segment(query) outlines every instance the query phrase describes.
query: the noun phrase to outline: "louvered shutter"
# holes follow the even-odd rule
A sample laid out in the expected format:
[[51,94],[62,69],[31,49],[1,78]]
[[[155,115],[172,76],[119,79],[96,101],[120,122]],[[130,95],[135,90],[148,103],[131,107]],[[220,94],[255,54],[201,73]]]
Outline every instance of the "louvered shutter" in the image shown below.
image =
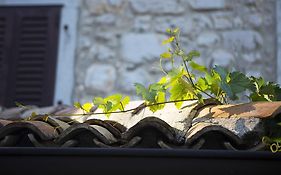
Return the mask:
[[13,20],[8,22],[12,23],[12,46],[9,51],[10,53],[8,60],[8,69],[6,79],[7,82],[5,95],[4,106],[14,106],[16,101],[25,104],[31,104],[41,106],[51,105],[53,102],[55,77],[57,54],[58,33],[60,13],[60,7],[8,7],[0,9],[1,13],[5,12],[13,15]]
[[4,100],[4,92],[5,87],[4,87],[6,83],[5,82],[6,78],[5,61],[4,62],[5,55],[4,57],[5,51],[5,45],[6,37],[5,39],[6,25],[6,18],[3,16],[1,16],[0,19],[0,104],[2,104]]
[[13,18],[12,17],[10,14],[4,13],[0,10],[0,105],[3,104],[4,104],[6,97],[7,81],[8,75],[8,62],[9,62],[8,58],[10,57],[9,54],[10,54],[9,50],[11,50],[12,43],[11,39],[12,33],[11,31],[12,27],[12,23],[9,21],[12,21]]

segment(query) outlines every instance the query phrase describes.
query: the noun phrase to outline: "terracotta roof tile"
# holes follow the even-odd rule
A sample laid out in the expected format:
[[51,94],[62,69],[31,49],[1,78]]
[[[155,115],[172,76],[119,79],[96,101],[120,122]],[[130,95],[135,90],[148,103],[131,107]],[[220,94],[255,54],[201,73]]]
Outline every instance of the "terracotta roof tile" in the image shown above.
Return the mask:
[[[57,107],[47,108],[41,111],[52,111],[52,116],[45,116],[46,112],[31,118],[33,119],[28,121],[22,119],[22,110],[17,108],[7,110],[0,114],[5,119],[0,119],[0,146],[21,146],[50,147],[88,147],[121,148],[133,147],[136,148],[162,148],[167,149],[171,148],[190,149],[219,149],[242,150],[259,150],[264,148],[260,138],[264,135],[263,118],[274,117],[280,113],[281,102],[268,103],[268,102],[231,105],[218,105],[212,102],[204,104],[205,106],[195,105],[194,101],[185,103],[182,109],[176,109],[173,104],[168,104],[163,110],[153,113],[147,109],[142,110],[138,114],[126,113],[112,114],[109,121],[104,115],[86,115],[82,117],[74,115],[84,112],[70,107],[65,107],[58,109]],[[136,107],[142,102],[135,102],[129,106],[129,108]],[[12,116],[13,120],[7,120],[8,116]]]

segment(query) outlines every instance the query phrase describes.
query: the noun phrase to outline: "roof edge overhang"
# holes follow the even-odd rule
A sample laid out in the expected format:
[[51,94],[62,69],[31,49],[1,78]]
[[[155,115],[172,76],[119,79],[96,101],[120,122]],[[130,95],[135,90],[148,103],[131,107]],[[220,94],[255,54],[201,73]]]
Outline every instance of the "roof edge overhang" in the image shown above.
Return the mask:
[[0,148],[0,158],[1,172],[8,174],[51,174],[66,174],[70,175],[75,174],[101,174],[105,175],[114,173],[121,174],[159,174],[163,175],[168,174],[210,174],[243,174],[247,173],[256,174],[275,174],[281,171],[280,160],[281,162],[281,153],[261,152],[233,151],[215,150],[183,150],[175,149],[171,150],[167,149],[130,149],[74,148]]

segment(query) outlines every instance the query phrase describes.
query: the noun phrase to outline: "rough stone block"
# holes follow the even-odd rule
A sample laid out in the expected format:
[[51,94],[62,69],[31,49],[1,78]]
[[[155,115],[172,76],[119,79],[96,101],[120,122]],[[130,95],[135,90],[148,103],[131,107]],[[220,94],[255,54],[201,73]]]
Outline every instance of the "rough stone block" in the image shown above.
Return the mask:
[[88,90],[89,91],[96,91],[109,92],[113,90],[116,78],[116,71],[114,67],[110,65],[106,64],[93,64],[87,69],[86,73],[85,82],[85,86]]
[[256,62],[256,61],[261,59],[262,57],[260,53],[258,52],[253,52],[251,53],[246,53],[242,55],[242,58],[246,61],[250,63],[252,63]]
[[226,0],[189,0],[190,6],[193,8],[191,9],[198,10],[214,10],[223,9],[227,7],[227,5]]
[[124,0],[107,0],[109,4],[110,5],[116,7],[117,7],[121,6],[124,2]]
[[212,32],[205,32],[201,34],[200,34],[198,38],[197,39],[197,44],[200,46],[211,46],[219,42],[220,40],[219,36],[216,33]]
[[146,61],[147,60],[151,60],[159,58],[160,54],[166,51],[165,47],[161,45],[161,43],[164,38],[163,36],[152,33],[141,34],[137,33],[130,33],[123,35],[123,36],[121,40],[121,46],[122,48],[121,53],[123,53],[123,57],[122,58],[129,62],[134,63],[141,63]]
[[104,14],[96,17],[95,19],[95,23],[100,24],[107,25],[111,25],[115,24],[116,20],[116,15],[112,14],[108,13],[110,14]]
[[262,37],[259,32],[248,30],[235,30],[231,31],[227,31],[223,33],[224,45],[229,48],[235,48],[233,47],[242,48],[248,50],[253,50],[257,48],[258,46],[262,46],[263,45],[263,41]]
[[213,62],[214,65],[218,65],[226,67],[230,65],[233,60],[234,62],[234,56],[230,53],[227,51],[220,49],[218,50],[216,50],[212,53],[211,58]]
[[150,82],[151,78],[151,77],[148,72],[143,68],[139,68],[132,71],[126,69],[122,71],[120,75],[121,75],[120,78],[122,81],[118,82],[120,83],[119,85],[122,90],[127,92],[132,91],[134,91],[135,87],[134,88],[134,83],[138,82],[139,83],[144,84],[142,85],[148,86]]
[[249,76],[259,77],[263,76],[261,72],[261,70],[251,70],[247,69],[246,71],[246,75]]
[[92,59],[99,60],[105,62],[114,58],[115,54],[113,50],[110,49],[110,48],[103,45],[102,45],[95,44],[91,46],[87,55],[87,58]]
[[192,15],[185,17],[169,17],[171,16],[165,17],[160,17],[156,18],[154,24],[155,27],[154,27],[157,32],[165,33],[167,28],[179,27],[181,30],[181,34],[184,35],[195,36],[197,35],[203,30],[212,28],[212,23],[210,19],[207,15],[197,14],[196,15]]
[[160,0],[132,0],[130,1],[133,9],[136,13],[142,13],[161,14],[179,14],[185,11],[184,7],[177,1],[175,0],[164,0],[166,1]]
[[79,39],[78,43],[80,48],[83,49],[81,48],[86,48],[90,47],[92,43],[91,38],[84,36],[80,36]]
[[154,27],[157,32],[162,33],[166,33],[166,29],[169,28],[179,27],[181,30],[181,34],[186,34],[190,32],[191,32],[192,25],[192,21],[191,18],[177,17],[159,17],[155,19],[154,24],[155,24]]
[[252,26],[257,28],[262,26],[263,22],[262,16],[256,13],[257,14],[251,14],[247,16],[247,22]]
[[151,16],[139,16],[141,17],[136,17],[134,23],[134,30],[137,31],[142,32],[149,31],[149,30],[151,27]]
[[106,7],[107,3],[106,0],[85,0],[85,5],[88,9],[89,12],[93,14],[100,14],[105,12],[106,11]]
[[229,19],[225,18],[214,18],[214,28],[217,29],[228,29],[232,28],[232,23]]

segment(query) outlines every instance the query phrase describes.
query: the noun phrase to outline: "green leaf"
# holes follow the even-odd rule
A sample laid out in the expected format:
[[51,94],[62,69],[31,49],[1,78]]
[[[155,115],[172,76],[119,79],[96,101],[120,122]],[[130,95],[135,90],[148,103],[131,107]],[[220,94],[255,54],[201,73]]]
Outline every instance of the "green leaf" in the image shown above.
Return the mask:
[[240,72],[233,72],[231,73],[230,74],[230,79],[229,84],[234,94],[240,93],[246,90],[247,89],[251,89],[252,84],[249,78],[244,74]]
[[208,89],[212,92],[210,93],[212,93],[217,96],[220,94],[221,90],[220,85],[221,79],[219,74],[212,69],[211,72],[211,74],[207,73],[206,72],[205,79],[206,81],[209,87]]
[[[178,79],[172,82],[170,86],[171,87],[169,91],[170,93],[170,100],[174,101],[178,100],[182,100],[193,99],[195,98],[195,90],[192,86],[192,85],[188,83],[181,78],[178,78]],[[177,108],[180,108],[182,104],[182,102],[177,102],[175,104]]]
[[253,84],[254,88],[253,86],[252,92],[253,91],[259,92],[261,87],[265,85],[265,80],[261,77],[258,78],[251,76],[250,79]]
[[[166,96],[165,92],[160,92],[162,91],[158,92],[155,98],[155,103],[148,103],[150,104],[161,103],[165,102],[166,98],[165,96]],[[149,106],[149,109],[153,112],[157,112],[155,111],[160,110],[164,108],[165,104],[157,104],[159,105],[155,105]]]
[[149,91],[164,91],[165,90],[165,86],[163,84],[155,83],[153,85],[152,83],[149,87]]
[[93,106],[93,104],[91,103],[86,103],[82,105],[82,109],[87,112],[91,112],[90,111]]
[[167,39],[162,42],[162,45],[166,45],[166,44],[170,43],[175,40],[175,37],[173,36]]
[[185,56],[185,55],[184,51],[180,49],[176,49],[174,52],[175,55],[180,56]]
[[224,91],[231,100],[236,100],[237,98],[236,94],[234,94],[232,88],[231,90],[231,86],[224,81],[223,80],[220,84],[221,89]]
[[107,113],[106,116],[109,117],[111,113],[118,110],[123,111],[126,105],[129,103],[130,99],[128,96],[123,97],[121,94],[114,94],[102,99],[104,98],[98,97],[94,98],[93,101],[94,105],[96,105],[101,109],[102,109],[104,113]]
[[256,79],[252,77],[251,78],[251,79],[255,86],[255,90],[250,94],[250,99],[253,101],[277,101],[281,100],[281,89],[278,85],[271,82],[264,83],[266,82],[260,78]]
[[196,85],[200,90],[204,91],[208,90],[209,86],[205,78],[201,77],[200,77],[197,82]]
[[194,59],[192,58],[199,57],[200,57],[200,52],[195,50],[191,50],[193,51],[190,51],[187,55],[183,56],[184,61],[190,61]]
[[93,104],[99,106],[100,105],[104,105],[105,103],[103,98],[99,97],[95,97],[93,100]]
[[174,29],[173,32],[175,34],[179,33],[180,31],[180,29],[178,27]]
[[158,84],[165,85],[167,82],[167,78],[165,76],[161,78],[158,82]]
[[105,105],[105,107],[106,111],[104,112],[109,112],[112,108],[113,104],[111,103],[113,102],[107,101]]
[[174,81],[179,80],[177,79],[181,78],[185,76],[188,76],[187,72],[185,70],[182,66],[177,67],[179,68],[174,68],[170,71],[169,71],[167,76],[167,80],[169,83],[170,84]]
[[134,84],[136,91],[137,95],[142,95],[144,99],[144,97],[146,95],[144,95],[147,91],[145,87],[141,84],[140,83],[136,83]]
[[114,94],[112,95],[111,95],[105,98],[104,100],[106,101],[110,101],[114,103],[120,101],[122,97],[122,95],[120,94]]
[[165,52],[161,54],[160,57],[165,59],[169,59],[172,58],[172,54],[169,52]]
[[229,76],[229,72],[224,68],[222,66],[218,66],[216,65],[213,69],[214,71],[218,73],[221,78],[222,81],[227,81],[227,77]]
[[256,92],[252,92],[254,93],[251,93],[249,97],[251,101],[268,101],[268,99],[267,99],[262,95],[261,95]]
[[[135,83],[136,91],[137,95],[141,95],[144,100],[148,102],[155,102],[156,90],[153,90],[153,88],[156,88],[156,85],[154,86],[150,85],[149,89],[147,89],[142,85],[138,83]],[[152,86],[152,88],[150,87]]]
[[16,106],[21,108],[25,108],[26,107],[22,104],[16,101],[15,104]]
[[169,35],[170,34],[172,33],[172,30],[169,28],[167,28],[166,31]]
[[37,114],[36,112],[32,112],[31,115],[32,119],[33,118],[38,115]]
[[74,102],[74,107],[79,108],[77,109],[82,109],[82,105],[78,102]]
[[197,71],[206,73],[208,71],[206,67],[202,65],[200,65],[194,62],[195,61],[191,61],[190,60],[189,65],[192,69],[197,70]]
[[126,110],[124,109],[127,104],[129,104],[130,100],[130,97],[129,96],[125,96],[122,100],[121,102],[122,106],[119,108],[121,111]]
[[248,77],[242,73],[240,72],[233,72],[229,74],[226,70],[221,67],[217,67],[216,70],[216,72],[218,72],[222,80],[220,84],[221,89],[224,91],[231,100],[235,100],[238,98],[237,95],[237,94],[242,92],[248,89],[251,89],[252,85],[252,83]]

